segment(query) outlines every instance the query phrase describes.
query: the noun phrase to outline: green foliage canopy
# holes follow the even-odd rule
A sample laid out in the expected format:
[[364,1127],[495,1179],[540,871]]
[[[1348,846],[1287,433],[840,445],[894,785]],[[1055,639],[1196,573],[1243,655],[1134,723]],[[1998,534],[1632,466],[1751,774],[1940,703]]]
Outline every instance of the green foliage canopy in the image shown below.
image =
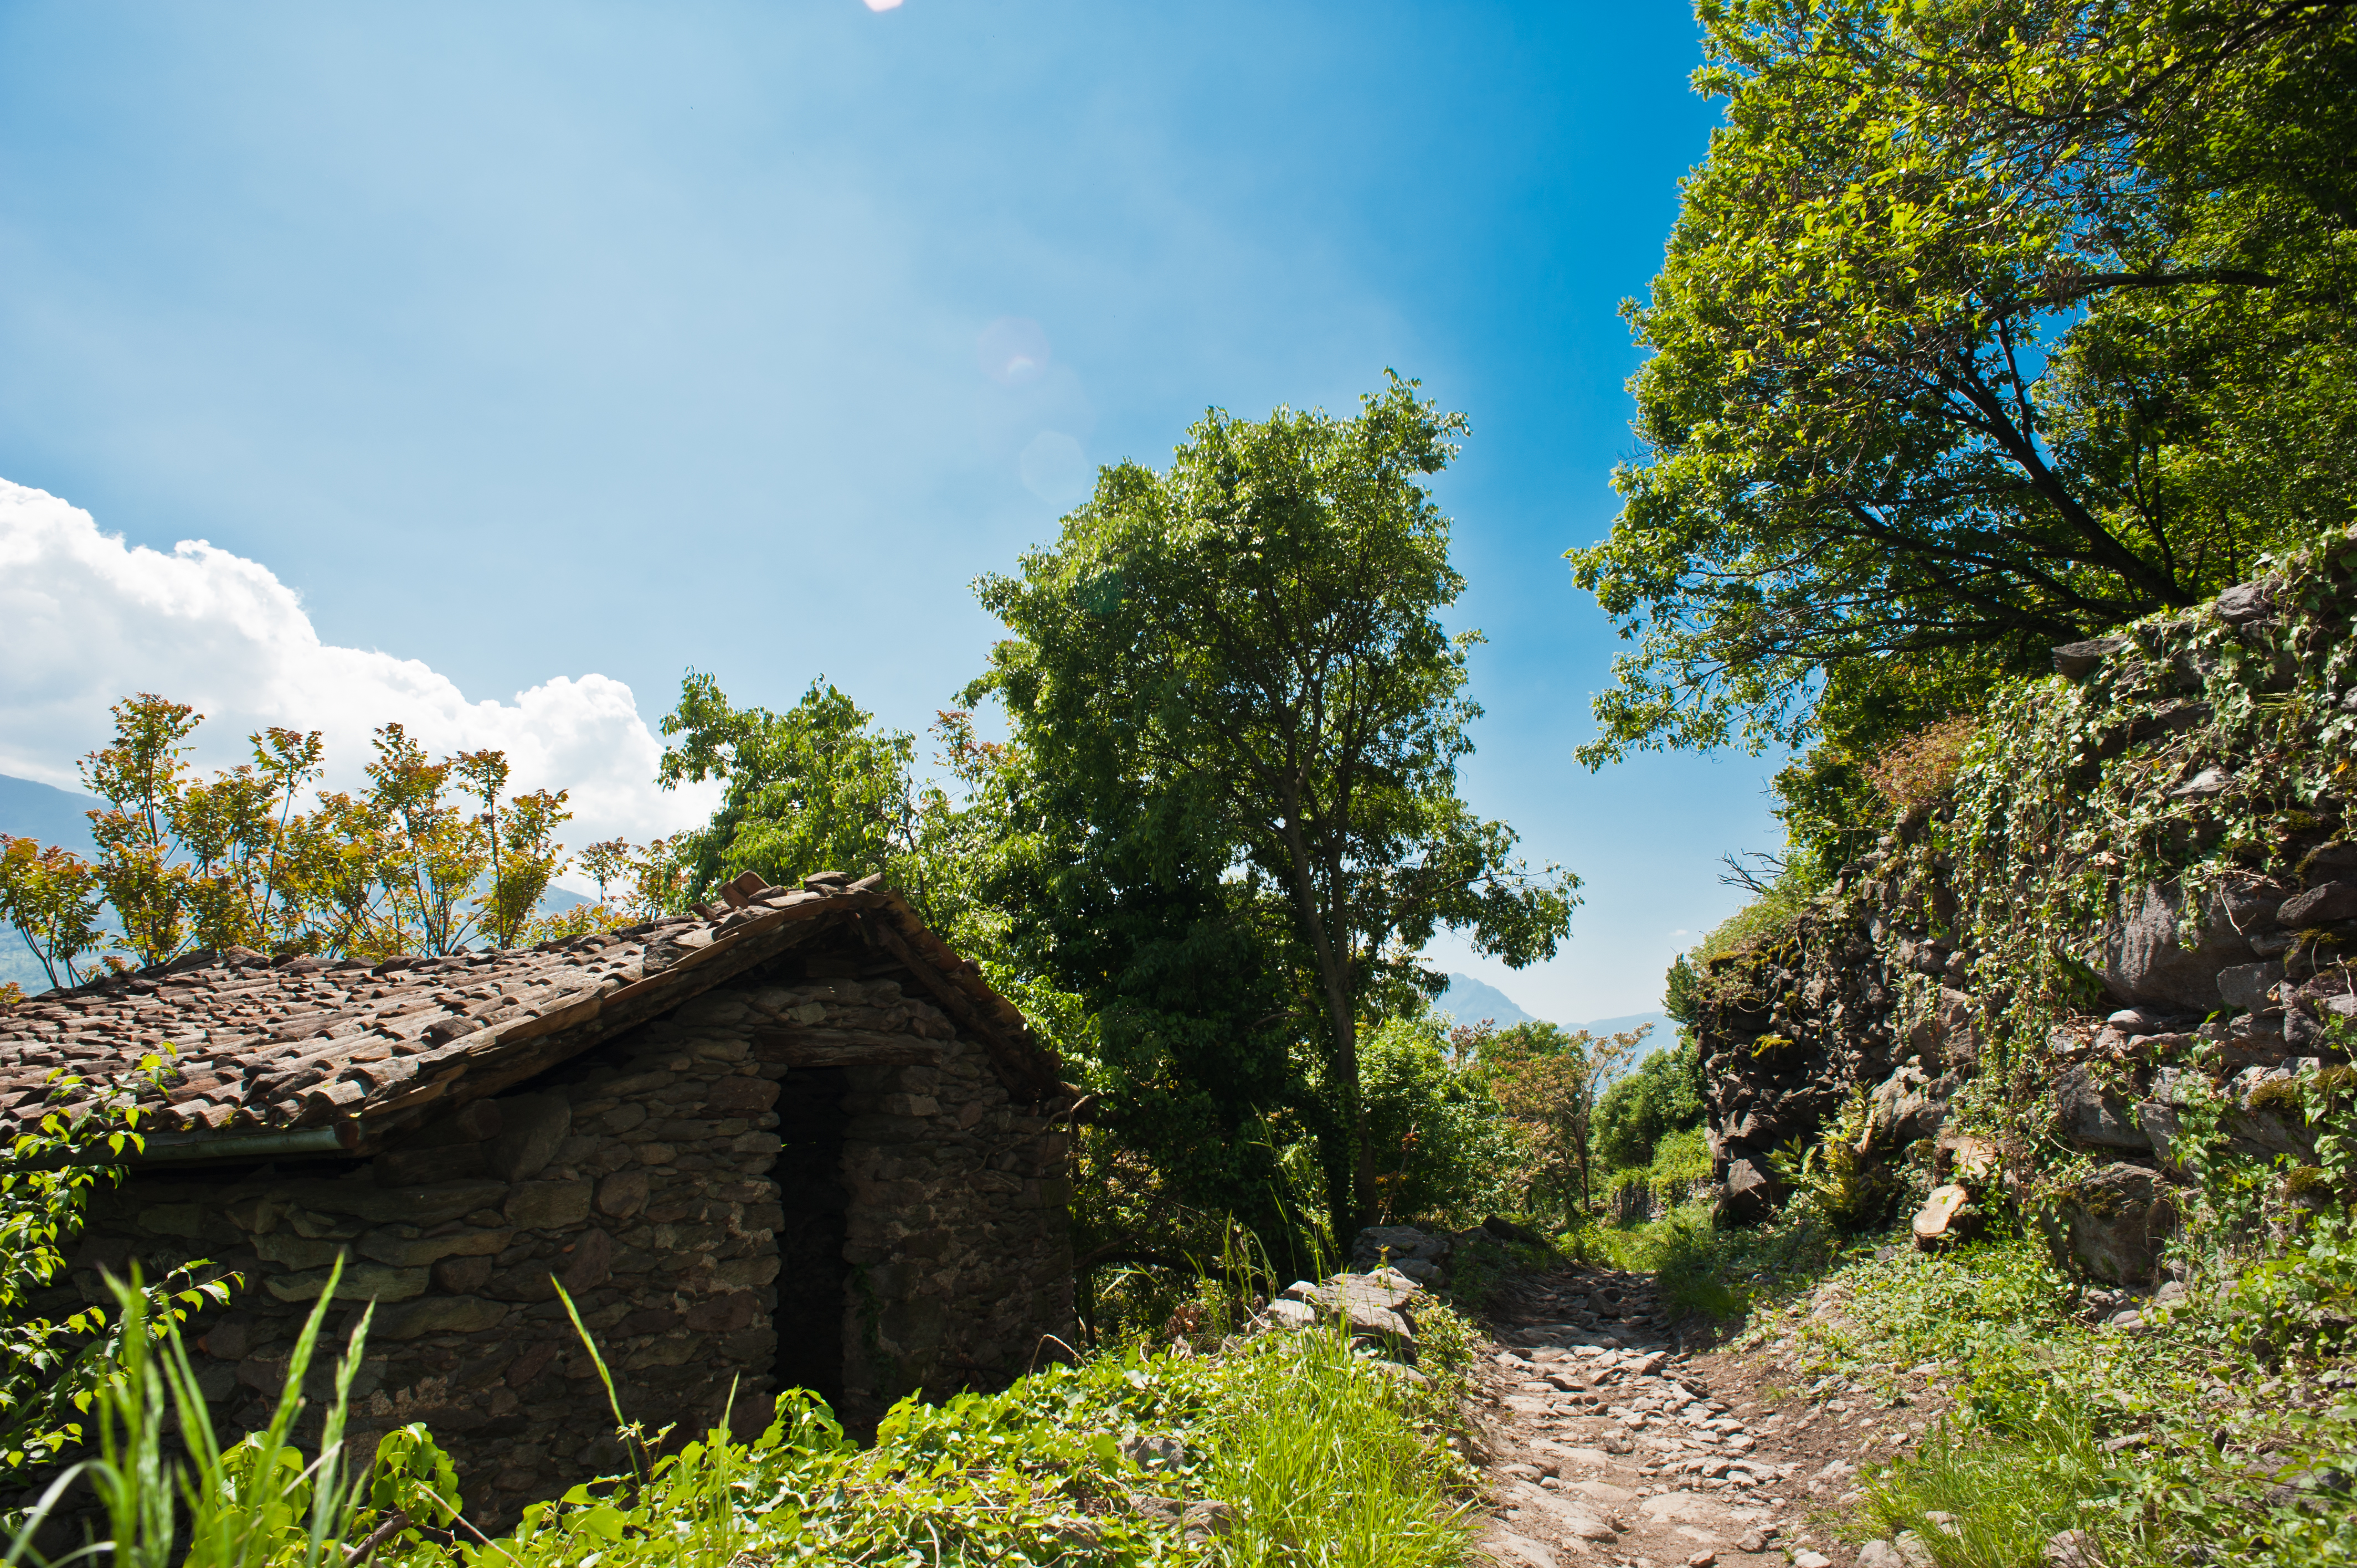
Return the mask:
[[1650,1053],[1631,1072],[1606,1090],[1596,1108],[1594,1135],[1597,1160],[1607,1169],[1631,1169],[1651,1165],[1657,1145],[1665,1135],[1699,1126],[1704,1117],[1699,1056],[1692,1041],[1682,1039],[1676,1046]]
[[712,675],[691,671],[683,679],[678,705],[660,725],[670,741],[661,761],[657,780],[663,788],[718,779],[726,793],[708,825],[676,845],[693,897],[703,898],[719,883],[751,869],[773,884],[791,886],[810,874],[831,869],[860,875],[899,870],[911,850],[916,807],[912,785],[913,737],[906,732],[875,729],[872,716],[821,676],[795,705],[782,713],[733,706]]
[[1692,178],[1650,300],[1627,311],[1650,359],[1632,381],[1645,455],[1615,476],[1625,507],[1606,542],[1567,553],[1576,575],[1637,644],[1596,704],[1604,730],[1581,754],[1593,766],[1641,747],[1803,742],[1822,730],[1889,734],[1943,714],[1887,694],[1943,687],[1950,711],[2003,674],[2042,669],[2048,649],[2158,608],[2190,604],[2245,574],[2260,549],[2349,517],[2357,452],[2351,305],[2357,270],[2357,21],[2347,5],[2291,0],[1706,0],[1700,90],[1726,101],[1727,120]]
[[1210,412],[1161,473],[1130,462],[1103,469],[1093,498],[1068,517],[1057,544],[1025,556],[1016,575],[983,578],[979,596],[1014,631],[967,697],[999,695],[1037,768],[1070,786],[1065,798],[1090,832],[1120,842],[1140,832],[1158,811],[1187,822],[1195,875],[1241,882],[1246,901],[1274,907],[1254,923],[1286,975],[1295,1026],[1318,1050],[1329,1214],[1342,1237],[1375,1208],[1374,1168],[1365,1135],[1357,1034],[1361,1017],[1400,1012],[1443,983],[1414,957],[1441,926],[1470,931],[1476,944],[1518,966],[1549,955],[1567,928],[1576,878],[1525,873],[1505,824],[1477,819],[1456,794],[1456,773],[1477,708],[1464,694],[1469,633],[1451,637],[1437,619],[1463,586],[1448,560],[1448,524],[1418,480],[1444,467],[1464,426],[1396,378],[1352,419],[1281,409],[1257,423]]

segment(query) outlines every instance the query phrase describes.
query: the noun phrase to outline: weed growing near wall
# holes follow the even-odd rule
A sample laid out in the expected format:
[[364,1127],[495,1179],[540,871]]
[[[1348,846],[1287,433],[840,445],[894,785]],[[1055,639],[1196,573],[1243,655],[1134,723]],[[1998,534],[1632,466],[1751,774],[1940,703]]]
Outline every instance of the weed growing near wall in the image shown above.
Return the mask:
[[2040,1560],[2057,1531],[2080,1529],[2109,1568],[2198,1561],[2304,1565],[2347,1562],[2357,1515],[2348,1479],[2357,1462],[2357,1380],[2282,1379],[2244,1352],[2232,1305],[2193,1299],[2176,1309],[2147,1306],[2142,1326],[2123,1330],[2083,1308],[2078,1283],[2057,1273],[2040,1243],[2014,1233],[1932,1256],[1896,1248],[1851,1257],[1810,1295],[1755,1319],[1743,1342],[1782,1349],[1803,1391],[1863,1397],[1895,1420],[1909,1400],[1901,1373],[1923,1368],[1954,1402],[1949,1412],[1864,1476],[1862,1508],[1840,1525],[1857,1539],[1913,1531],[1942,1568],[2002,1568]]
[[[1422,1376],[1370,1359],[1337,1329],[1263,1335],[1211,1356],[1132,1348],[1034,1373],[1003,1392],[897,1405],[866,1450],[850,1442],[822,1402],[801,1391],[780,1398],[774,1423],[750,1444],[731,1438],[725,1423],[694,1440],[620,1422],[631,1472],[576,1486],[563,1498],[533,1506],[514,1532],[495,1541],[470,1530],[429,1433],[408,1427],[380,1439],[371,1463],[344,1450],[347,1392],[366,1345],[365,1316],[338,1368],[317,1454],[306,1459],[288,1441],[329,1290],[305,1330],[274,1425],[222,1452],[199,1440],[183,1463],[171,1455],[167,1428],[201,1429],[203,1404],[175,1328],[130,1357],[102,1399],[101,1453],[51,1489],[42,1513],[54,1515],[75,1478],[95,1481],[116,1563],[200,1568],[344,1568],[365,1553],[403,1568],[658,1568],[845,1562],[923,1568],[956,1563],[1151,1565],[1204,1561],[1405,1568],[1455,1562],[1466,1532],[1472,1480],[1448,1444],[1471,1358],[1471,1332],[1442,1308],[1426,1308]],[[17,1560],[27,1560],[44,1521],[39,1516],[17,1532]],[[139,1297],[124,1289],[127,1321],[142,1323]]]

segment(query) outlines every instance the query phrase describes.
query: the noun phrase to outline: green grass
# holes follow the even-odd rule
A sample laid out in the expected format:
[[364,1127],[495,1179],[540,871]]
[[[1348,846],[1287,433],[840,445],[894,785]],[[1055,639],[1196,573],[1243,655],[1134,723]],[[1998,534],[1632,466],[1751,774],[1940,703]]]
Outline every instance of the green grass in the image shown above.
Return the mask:
[[1290,1336],[1267,1352],[1243,1359],[1222,1391],[1207,1490],[1235,1509],[1236,1524],[1226,1542],[1225,1560],[1240,1565],[1330,1564],[1335,1568],[1405,1568],[1457,1561],[1466,1534],[1467,1512],[1450,1500],[1448,1474],[1434,1463],[1430,1442],[1391,1400],[1368,1398],[1363,1367],[1344,1340],[1330,1332]]
[[[938,1568],[958,1563],[1128,1567],[1200,1562],[1368,1568],[1443,1568],[1461,1558],[1474,1480],[1449,1445],[1471,1365],[1471,1330],[1444,1308],[1420,1309],[1422,1378],[1372,1361],[1336,1329],[1262,1335],[1215,1356],[1128,1348],[1026,1377],[1003,1392],[897,1405],[866,1450],[847,1441],[823,1403],[799,1392],[779,1400],[777,1422],[754,1444],[733,1441],[725,1423],[693,1442],[617,1417],[632,1467],[528,1509],[518,1529],[494,1541],[469,1531],[448,1466],[422,1425],[386,1434],[371,1455],[344,1447],[345,1390],[365,1350],[365,1321],[340,1359],[317,1452],[307,1459],[290,1441],[296,1397],[320,1327],[314,1313],[272,1431],[220,1451],[206,1443],[176,1458],[167,1431],[202,1428],[203,1404],[174,1327],[138,1336],[97,1410],[102,1452],[79,1470],[107,1510],[112,1561],[145,1568],[345,1568],[365,1541],[386,1568],[716,1568],[748,1561]],[[1184,1504],[1207,1500],[1225,1505],[1222,1533],[1186,1535]],[[9,1561],[34,1563],[35,1519],[20,1526]]]
[[1942,1568],[2002,1568],[2041,1561],[2046,1541],[2064,1528],[2088,1531],[2108,1568],[2190,1562],[2265,1562],[2297,1568],[2357,1560],[2357,1509],[2344,1491],[2269,1497],[2283,1481],[2357,1467],[2357,1400],[2330,1395],[2317,1366],[2268,1369],[2238,1347],[2232,1325],[2209,1305],[2193,1302],[2131,1334],[2091,1322],[2078,1312],[2074,1284],[2056,1272],[2040,1244],[2017,1234],[2001,1236],[1941,1254],[1858,1246],[1832,1262],[1823,1281],[1838,1291],[1838,1306],[1820,1311],[1824,1295],[1762,1306],[1739,1342],[1789,1358],[1779,1376],[1805,1391],[1833,1379],[1894,1404],[1908,1400],[1906,1371],[1927,1364],[1953,1407],[1912,1449],[1867,1471],[1858,1512],[1835,1524],[1856,1540],[1916,1532]]
[[1954,1431],[1943,1425],[1927,1436],[1919,1454],[1874,1476],[1866,1485],[1862,1519],[1850,1533],[1894,1538],[1910,1530],[1921,1538],[1940,1568],[2014,1568],[2044,1561],[2046,1543],[2063,1530],[2084,1530],[2094,1541],[2107,1568],[2128,1568],[2147,1556],[2139,1532],[2115,1515],[2123,1496],[2107,1458],[2085,1426],[2057,1418],[2005,1434]]
[[1654,1220],[1641,1225],[1600,1227],[1595,1233],[1598,1248],[1617,1268],[1656,1273],[1663,1303],[1674,1313],[1701,1312],[1724,1322],[1743,1317],[1758,1301],[1779,1299],[1812,1282],[1827,1263],[1830,1255],[1813,1227],[1782,1225],[1749,1230],[1717,1230],[1707,1206],[1683,1206]]

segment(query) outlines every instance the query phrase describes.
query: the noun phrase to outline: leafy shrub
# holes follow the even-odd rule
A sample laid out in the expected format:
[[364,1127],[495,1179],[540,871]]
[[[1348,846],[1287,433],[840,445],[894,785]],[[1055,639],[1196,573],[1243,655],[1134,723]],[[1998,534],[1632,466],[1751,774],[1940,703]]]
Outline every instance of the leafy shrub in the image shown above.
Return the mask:
[[1648,1175],[1657,1188],[1704,1180],[1709,1176],[1712,1164],[1706,1135],[1698,1125],[1665,1134],[1654,1149]]
[[1770,1164],[1792,1196],[1792,1201],[1832,1227],[1852,1232],[1876,1227],[1887,1220],[1900,1187],[1894,1174],[1857,1153],[1870,1117],[1870,1104],[1864,1090],[1859,1088],[1835,1115],[1814,1145],[1806,1145],[1798,1136],[1770,1155]]
[[1980,721],[1968,714],[1936,723],[1892,745],[1866,765],[1865,773],[1878,792],[1902,814],[1910,813],[1929,804],[1945,791],[1960,771],[1964,752],[1979,732]]
[[1511,1142],[1482,1077],[1455,1065],[1438,1017],[1386,1020],[1362,1038],[1360,1048],[1361,1094],[1384,1219],[1459,1216],[1499,1207],[1506,1198],[1503,1173],[1512,1168]]
[[1601,1097],[1596,1112],[1594,1138],[1597,1159],[1608,1169],[1625,1170],[1646,1166],[1653,1161],[1655,1146],[1667,1133],[1700,1127],[1704,1114],[1699,1056],[1692,1040],[1681,1039],[1674,1047],[1648,1055],[1633,1072],[1614,1083]]
[[[102,1161],[143,1147],[136,1108],[114,1106],[105,1095],[75,1121],[61,1110],[45,1114],[36,1129],[15,1139],[0,1177],[0,1466],[13,1470],[42,1466],[86,1438],[85,1421],[96,1392],[113,1377],[128,1335],[156,1334],[206,1305],[227,1299],[229,1280],[198,1282],[207,1264],[199,1260],[134,1292],[141,1308],[136,1323],[92,1305],[57,1320],[35,1312],[32,1303],[65,1272],[65,1246],[79,1231],[90,1190],[121,1178],[121,1168]],[[62,1101],[78,1097],[87,1088],[81,1079],[61,1076],[51,1083],[52,1096]],[[149,1057],[138,1070],[148,1074],[161,1069],[161,1058]]]

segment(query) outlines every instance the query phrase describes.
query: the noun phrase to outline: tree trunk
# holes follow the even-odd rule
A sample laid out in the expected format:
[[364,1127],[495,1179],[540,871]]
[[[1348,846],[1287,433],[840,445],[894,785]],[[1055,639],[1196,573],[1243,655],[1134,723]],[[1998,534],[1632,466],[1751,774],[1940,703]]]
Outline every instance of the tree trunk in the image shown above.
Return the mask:
[[1347,956],[1321,913],[1313,864],[1294,801],[1287,801],[1282,832],[1292,871],[1292,896],[1302,935],[1317,963],[1329,1036],[1329,1063],[1336,1132],[1344,1146],[1326,1151],[1329,1212],[1335,1247],[1346,1256],[1356,1233],[1374,1210],[1373,1155],[1367,1144],[1353,1015],[1348,984]]

